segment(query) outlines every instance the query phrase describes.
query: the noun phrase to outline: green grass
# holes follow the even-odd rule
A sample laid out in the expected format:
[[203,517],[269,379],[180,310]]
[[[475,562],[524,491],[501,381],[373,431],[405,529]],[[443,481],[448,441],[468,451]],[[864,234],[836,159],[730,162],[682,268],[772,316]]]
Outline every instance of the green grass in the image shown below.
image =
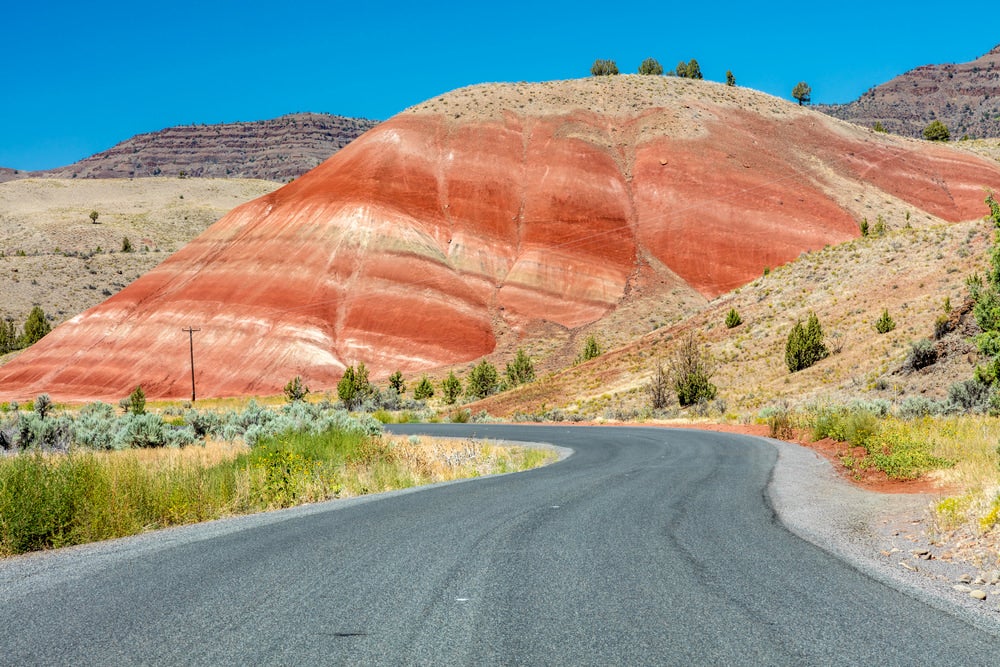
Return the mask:
[[359,495],[449,479],[524,469],[542,464],[552,456],[547,452],[521,448],[494,448],[463,445],[466,456],[461,464],[441,464],[432,444],[396,442],[351,431],[333,430],[318,434],[292,432],[261,440],[254,448],[241,451],[229,449],[220,454],[204,447],[113,452],[75,451],[69,454],[23,454],[0,459],[0,556],[116,538],[159,528],[331,499],[344,495]]

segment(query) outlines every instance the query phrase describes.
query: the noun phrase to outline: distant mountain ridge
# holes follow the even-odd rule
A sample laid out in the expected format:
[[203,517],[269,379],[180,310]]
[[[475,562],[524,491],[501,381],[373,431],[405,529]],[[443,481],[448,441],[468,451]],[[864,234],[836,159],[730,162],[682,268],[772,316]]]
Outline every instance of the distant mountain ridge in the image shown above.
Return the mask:
[[971,138],[1000,137],[1000,44],[988,53],[970,62],[955,64],[926,65],[913,69],[869,90],[858,99],[847,104],[813,106],[818,110],[835,117],[869,127],[879,121],[887,131],[905,136],[921,137],[923,129],[934,120],[942,121],[949,129],[952,140],[967,135]]
[[64,178],[124,178],[183,175],[194,177],[247,178],[284,182],[301,175],[323,162],[354,139],[376,125],[379,121],[315,113],[295,113],[268,120],[206,125],[185,125],[137,135],[106,150],[68,166],[37,172],[16,172],[0,169],[0,181],[27,176],[48,176]]

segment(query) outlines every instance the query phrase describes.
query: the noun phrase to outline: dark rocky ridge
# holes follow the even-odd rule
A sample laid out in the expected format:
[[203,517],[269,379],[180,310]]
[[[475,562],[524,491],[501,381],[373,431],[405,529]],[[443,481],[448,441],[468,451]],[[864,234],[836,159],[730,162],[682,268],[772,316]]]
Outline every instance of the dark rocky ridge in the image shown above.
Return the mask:
[[[269,120],[208,125],[177,126],[154,132],[137,135],[107,150],[70,165],[46,171],[11,173],[10,178],[26,176],[49,176],[65,178],[120,178],[185,175],[195,177],[250,178],[283,182],[302,175],[322,162],[369,129],[377,125],[379,121],[313,113],[296,113]],[[0,172],[0,181],[10,179]]]
[[970,62],[957,64],[926,65],[911,70],[869,90],[852,103],[836,105],[817,105],[813,108],[835,117],[871,128],[877,120],[887,131],[906,136],[921,137],[923,129],[933,120],[941,120],[949,129],[953,140],[967,135],[972,138],[1000,137],[1000,44],[987,54]]

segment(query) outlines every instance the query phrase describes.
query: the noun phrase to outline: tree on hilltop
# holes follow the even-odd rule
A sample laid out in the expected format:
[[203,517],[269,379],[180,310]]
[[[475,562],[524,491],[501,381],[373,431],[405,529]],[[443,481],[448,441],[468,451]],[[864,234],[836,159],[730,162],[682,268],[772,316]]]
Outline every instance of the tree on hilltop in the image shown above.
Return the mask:
[[619,71],[614,60],[596,59],[591,68],[591,74],[595,76],[618,75]]
[[642,75],[663,75],[664,70],[661,64],[653,58],[647,58],[639,65],[638,73]]
[[950,138],[950,133],[946,125],[939,120],[935,120],[928,124],[923,131],[923,136],[926,140],[933,141],[948,141]]
[[734,75],[731,70],[726,70],[726,85],[732,87],[736,85],[736,80]]
[[795,85],[792,91],[792,97],[797,100],[800,106],[810,103],[811,99],[811,87],[806,82],[802,81]]

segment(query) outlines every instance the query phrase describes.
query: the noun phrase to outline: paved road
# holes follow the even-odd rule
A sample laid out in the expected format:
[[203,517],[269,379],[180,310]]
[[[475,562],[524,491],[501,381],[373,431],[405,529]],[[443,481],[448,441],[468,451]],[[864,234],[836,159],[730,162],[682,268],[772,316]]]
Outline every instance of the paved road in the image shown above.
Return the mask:
[[199,528],[168,532],[165,547],[128,549],[124,540],[121,555],[88,556],[86,550],[17,560],[0,567],[0,659],[2,664],[192,664],[749,665],[787,664],[876,665],[996,665],[996,639],[869,578],[783,529],[766,502],[766,488],[776,451],[764,440],[715,433],[651,429],[423,425],[399,429],[545,441],[574,448],[575,454],[559,464],[526,473],[453,484],[366,502],[336,504],[289,513],[238,529]]

